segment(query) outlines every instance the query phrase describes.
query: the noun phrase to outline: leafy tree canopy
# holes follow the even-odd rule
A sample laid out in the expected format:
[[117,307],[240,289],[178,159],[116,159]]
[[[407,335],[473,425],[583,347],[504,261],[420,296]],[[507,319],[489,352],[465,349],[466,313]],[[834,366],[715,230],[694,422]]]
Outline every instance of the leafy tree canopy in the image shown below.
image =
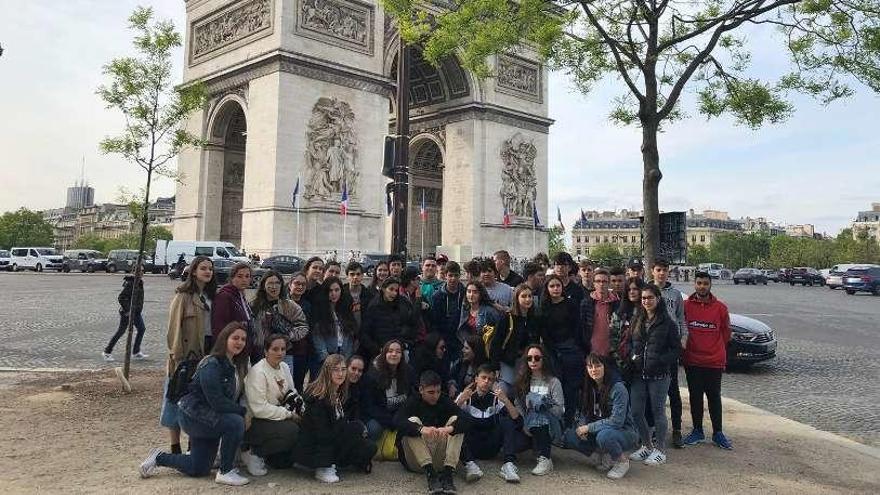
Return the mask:
[[0,248],[9,249],[14,246],[52,246],[54,241],[53,226],[44,219],[41,213],[24,208],[20,209],[14,212],[7,212],[0,216]]

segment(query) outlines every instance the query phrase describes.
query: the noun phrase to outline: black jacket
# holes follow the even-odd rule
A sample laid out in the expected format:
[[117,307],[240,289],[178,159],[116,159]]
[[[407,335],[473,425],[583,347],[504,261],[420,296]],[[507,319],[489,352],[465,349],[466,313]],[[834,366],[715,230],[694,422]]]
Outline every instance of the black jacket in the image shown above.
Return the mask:
[[[391,411],[388,407],[385,387],[381,384],[378,378],[378,374],[375,368],[371,368],[370,372],[367,373],[362,380],[366,379],[364,386],[365,390],[362,396],[365,402],[361,406],[361,412],[363,417],[367,419],[372,419],[378,422],[383,428],[390,429],[394,429],[394,423],[393,419],[395,410]],[[411,367],[405,365],[404,372],[407,378],[407,383],[404,390],[400,390],[401,384],[397,384],[399,393],[406,393],[408,398],[414,393],[413,388],[415,381]]]
[[524,278],[513,270],[510,270],[507,277],[503,279],[500,279],[500,281],[515,289],[518,285],[524,282]]
[[489,361],[497,368],[501,362],[514,367],[516,362],[520,359],[525,348],[528,344],[538,342],[541,334],[540,327],[541,322],[533,308],[525,317],[512,315],[508,313],[500,317],[490,344]]
[[393,302],[388,302],[381,296],[372,301],[362,314],[361,339],[361,345],[370,358],[376,356],[380,351],[382,346],[390,340],[398,339],[411,349],[419,327],[418,314],[408,300],[399,296]]
[[135,285],[135,277],[132,275],[127,275],[124,278],[122,291],[118,294],[118,300],[123,312],[127,314],[133,306],[133,310],[136,315],[142,312],[144,301],[143,279],[139,279],[137,286],[137,293],[133,300],[132,298]]
[[453,293],[448,292],[445,283],[432,295],[430,325],[432,330],[442,335],[448,344],[454,344],[455,340],[449,341],[456,335],[459,324],[462,306],[466,289],[460,284],[457,292]]
[[452,423],[453,430],[452,435],[466,433],[469,428],[469,416],[463,411],[447,396],[441,395],[437,403],[432,406],[423,401],[417,392],[411,395],[394,416],[394,422],[397,432],[396,443],[398,450],[398,459],[408,470],[417,466],[407,466],[401,441],[404,436],[415,437],[420,435],[419,431],[420,425],[410,421],[410,417],[418,417],[423,426],[444,427],[451,417],[455,416],[456,420]]
[[425,370],[431,370],[437,373],[441,378],[443,384],[449,383],[450,375],[450,369],[447,363],[443,360],[438,359],[435,354],[432,353],[421,344],[412,355],[413,356],[411,360],[414,380],[417,381]]
[[[644,332],[644,337],[639,337],[639,329],[634,326],[631,333],[630,358],[635,374],[647,379],[656,378],[661,378],[668,375],[672,365],[678,358],[680,351],[680,343],[678,326],[674,320],[669,317],[661,300],[658,306],[655,318]],[[639,315],[634,317],[639,320]]]
[[305,399],[305,410],[300,425],[300,429],[293,455],[295,461],[312,468],[330,467],[333,463],[339,467],[349,465],[362,467],[368,464],[376,452],[376,446],[362,437],[363,426],[347,421],[345,416],[337,417],[335,408],[326,401],[307,395]]
[[561,344],[574,345],[584,350],[588,349],[588,342],[584,342],[578,301],[573,298],[563,298],[560,302],[554,303],[548,300],[542,302],[542,321],[541,326],[543,343],[548,349],[552,350]]

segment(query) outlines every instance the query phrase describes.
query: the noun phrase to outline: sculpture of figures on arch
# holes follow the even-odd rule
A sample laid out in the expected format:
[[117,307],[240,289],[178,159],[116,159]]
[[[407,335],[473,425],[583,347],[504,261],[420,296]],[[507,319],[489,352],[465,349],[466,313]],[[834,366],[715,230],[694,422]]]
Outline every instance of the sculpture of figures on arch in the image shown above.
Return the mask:
[[527,140],[521,133],[517,132],[509,139],[504,142],[501,149],[501,156],[503,164],[501,173],[502,185],[500,191],[502,202],[511,216],[522,217],[531,217],[537,194],[537,179],[534,162],[537,155],[537,148],[532,140]]
[[359,174],[357,163],[357,145],[354,124],[355,116],[349,104],[334,98],[321,97],[314,106],[306,133],[305,170],[306,179],[304,197],[309,200],[337,200],[345,184],[349,197],[356,196]]

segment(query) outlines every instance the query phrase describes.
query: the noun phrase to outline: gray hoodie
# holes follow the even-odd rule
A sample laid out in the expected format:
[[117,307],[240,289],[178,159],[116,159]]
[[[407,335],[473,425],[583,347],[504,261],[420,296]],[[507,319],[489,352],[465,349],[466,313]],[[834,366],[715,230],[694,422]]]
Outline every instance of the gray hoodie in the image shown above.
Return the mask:
[[683,295],[678,289],[674,288],[670,282],[668,282],[661,288],[662,296],[665,302],[667,311],[669,315],[676,323],[679,329],[679,333],[682,340],[686,340],[688,335],[684,309]]

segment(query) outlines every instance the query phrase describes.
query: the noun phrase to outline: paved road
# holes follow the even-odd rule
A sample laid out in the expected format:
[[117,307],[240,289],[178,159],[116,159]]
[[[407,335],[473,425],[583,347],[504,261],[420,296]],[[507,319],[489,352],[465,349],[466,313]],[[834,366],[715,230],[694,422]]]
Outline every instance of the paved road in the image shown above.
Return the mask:
[[[728,303],[732,312],[750,315],[767,323],[776,331],[779,341],[779,353],[776,359],[725,375],[723,389],[725,395],[790,418],[876,446],[880,446],[880,368],[880,298],[867,295],[849,296],[842,292],[816,287],[790,287],[786,285],[739,286],[717,284],[715,293]],[[100,351],[117,326],[116,298],[122,282],[122,274],[4,273],[0,274],[0,367],[23,367],[100,368],[110,366],[101,360]],[[134,367],[163,367],[167,308],[176,283],[163,276],[147,276],[144,318],[148,327],[143,351],[151,355],[150,359],[135,363]],[[114,353],[121,360],[124,339]],[[685,426],[690,423],[685,411]]]

